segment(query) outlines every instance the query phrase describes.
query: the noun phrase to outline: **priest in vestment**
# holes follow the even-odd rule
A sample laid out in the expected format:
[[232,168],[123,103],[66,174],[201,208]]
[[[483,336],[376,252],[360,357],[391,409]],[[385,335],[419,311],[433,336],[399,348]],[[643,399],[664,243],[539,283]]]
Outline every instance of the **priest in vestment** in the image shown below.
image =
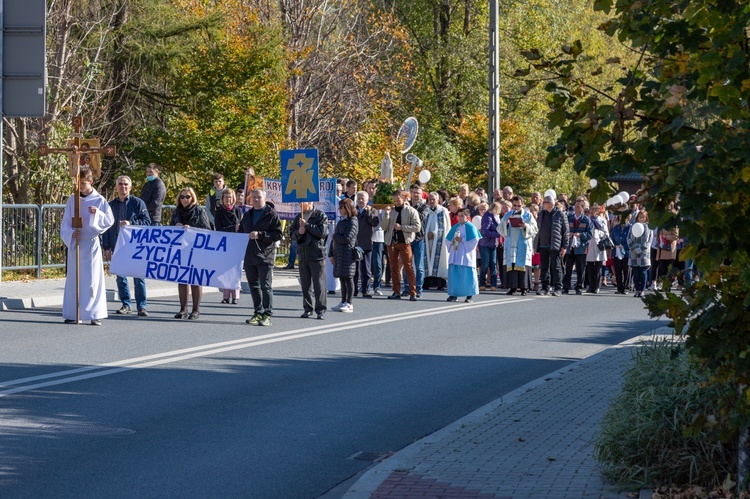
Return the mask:
[[438,192],[433,192],[428,195],[428,207],[425,211],[426,216],[425,229],[425,268],[423,289],[436,288],[440,290],[445,289],[448,272],[448,254],[443,242],[447,233],[451,227],[449,213],[447,209],[440,204]]
[[80,269],[79,276],[80,308],[80,319],[94,325],[101,325],[101,319],[107,317],[106,291],[102,253],[99,236],[114,224],[114,217],[107,200],[92,187],[93,177],[90,168],[83,166],[80,170],[80,215],[82,219],[82,228],[77,229],[72,226],[75,212],[75,195],[71,195],[67,202],[60,230],[61,238],[68,248],[66,280],[63,301],[63,317],[66,323],[76,323],[76,240],[79,246]]
[[512,296],[518,289],[524,297],[532,285],[532,258],[534,251],[534,238],[538,231],[538,227],[532,214],[524,208],[524,200],[519,196],[514,196],[511,201],[513,208],[504,215],[498,227],[499,234],[505,237],[504,246],[504,261],[507,271],[507,280],[506,287],[510,288],[507,294]]

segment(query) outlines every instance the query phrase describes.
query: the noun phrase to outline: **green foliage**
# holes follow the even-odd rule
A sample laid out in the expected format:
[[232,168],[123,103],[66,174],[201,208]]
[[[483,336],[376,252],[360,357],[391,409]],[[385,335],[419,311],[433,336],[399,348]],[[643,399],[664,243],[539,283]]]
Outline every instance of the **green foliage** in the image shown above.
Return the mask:
[[660,340],[642,346],[636,352],[633,366],[625,375],[621,392],[613,401],[601,423],[601,429],[596,438],[595,453],[606,477],[623,486],[675,485],[696,484],[711,488],[721,485],[725,478],[733,473],[736,454],[736,438],[728,440],[735,443],[723,444],[728,438],[737,435],[728,429],[726,418],[719,408],[721,402],[736,401],[737,393],[735,386],[713,384],[706,388],[710,374],[690,358],[678,341]]
[[386,182],[378,182],[375,193],[373,197],[373,204],[393,204],[392,194],[398,189],[397,185]]
[[[614,16],[598,29],[632,47],[638,59],[622,69],[622,77],[598,88],[581,68],[584,56],[564,53],[553,57],[529,60],[548,82],[545,88],[550,104],[549,123],[561,133],[556,144],[548,149],[547,164],[554,168],[570,161],[575,169],[597,179],[620,173],[636,172],[649,176],[640,198],[649,210],[653,224],[668,227],[677,225],[687,244],[680,257],[694,260],[703,277],[682,296],[660,293],[646,299],[651,315],[671,317],[677,330],[687,336],[686,345],[714,374],[714,381],[750,386],[750,276],[747,222],[750,210],[750,111],[745,98],[750,85],[747,27],[750,23],[750,5],[743,1],[728,0],[718,3],[709,1],[653,0],[648,2],[596,1],[596,8]],[[729,407],[732,424],[736,427],[750,427],[750,390],[745,390],[737,405]],[[622,61],[615,57],[605,62],[620,67]],[[679,216],[668,209],[677,200]]]
[[278,150],[283,148],[286,95],[283,84],[285,75],[283,54],[277,33],[265,27],[257,20],[246,18],[242,29],[229,23],[219,32],[209,31],[209,35],[194,47],[191,57],[182,64],[180,75],[173,83],[175,107],[165,116],[166,126],[150,126],[138,134],[143,154],[158,157],[167,170],[178,171],[188,182],[199,185],[210,185],[210,175],[214,172],[224,173],[228,185],[235,185],[243,179],[245,168],[252,167],[259,176],[278,177]]

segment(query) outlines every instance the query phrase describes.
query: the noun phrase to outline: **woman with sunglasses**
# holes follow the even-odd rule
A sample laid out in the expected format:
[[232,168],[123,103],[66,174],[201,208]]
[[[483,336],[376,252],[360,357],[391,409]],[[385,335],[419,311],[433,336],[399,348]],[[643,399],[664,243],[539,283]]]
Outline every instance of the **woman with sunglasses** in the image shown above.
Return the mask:
[[[203,207],[198,204],[195,192],[190,186],[182,189],[178,195],[176,203],[176,207],[171,216],[170,225],[180,227],[191,227],[211,230],[213,227]],[[178,289],[180,304],[180,310],[174,317],[178,319],[187,318],[194,320],[200,318],[200,304],[202,296],[202,287],[198,285],[190,285],[193,305],[192,310],[189,315],[187,311],[188,293],[188,284],[178,284]]]

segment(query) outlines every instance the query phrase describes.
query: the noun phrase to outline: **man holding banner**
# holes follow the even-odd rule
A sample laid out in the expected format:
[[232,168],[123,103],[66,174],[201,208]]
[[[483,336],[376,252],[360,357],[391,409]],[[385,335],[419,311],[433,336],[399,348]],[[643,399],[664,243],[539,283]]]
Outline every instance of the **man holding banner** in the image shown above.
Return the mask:
[[272,292],[272,277],[276,251],[276,243],[282,239],[281,223],[272,203],[266,203],[266,192],[261,189],[253,189],[251,196],[251,209],[244,213],[238,232],[248,234],[248,239],[244,261],[244,268],[250,289],[254,307],[254,315],[245,322],[252,325],[271,326],[273,290]]

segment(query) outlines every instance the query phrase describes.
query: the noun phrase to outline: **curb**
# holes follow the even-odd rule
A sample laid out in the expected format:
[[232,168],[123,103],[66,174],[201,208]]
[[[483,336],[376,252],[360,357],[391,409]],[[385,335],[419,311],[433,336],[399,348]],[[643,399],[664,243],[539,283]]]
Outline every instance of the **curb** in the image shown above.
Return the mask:
[[565,372],[579,368],[593,362],[603,355],[610,354],[610,350],[630,347],[642,342],[664,335],[673,336],[673,329],[668,327],[659,327],[649,332],[618,344],[609,347],[602,351],[566,366],[563,370],[559,369],[530,382],[475,410],[462,418],[406,447],[400,450],[376,464],[368,470],[341,496],[346,499],[369,499],[383,482],[395,471],[408,471],[411,467],[408,462],[424,449],[454,432],[481,419],[494,410],[503,405],[511,404],[521,396],[548,382],[552,378],[561,378]]

